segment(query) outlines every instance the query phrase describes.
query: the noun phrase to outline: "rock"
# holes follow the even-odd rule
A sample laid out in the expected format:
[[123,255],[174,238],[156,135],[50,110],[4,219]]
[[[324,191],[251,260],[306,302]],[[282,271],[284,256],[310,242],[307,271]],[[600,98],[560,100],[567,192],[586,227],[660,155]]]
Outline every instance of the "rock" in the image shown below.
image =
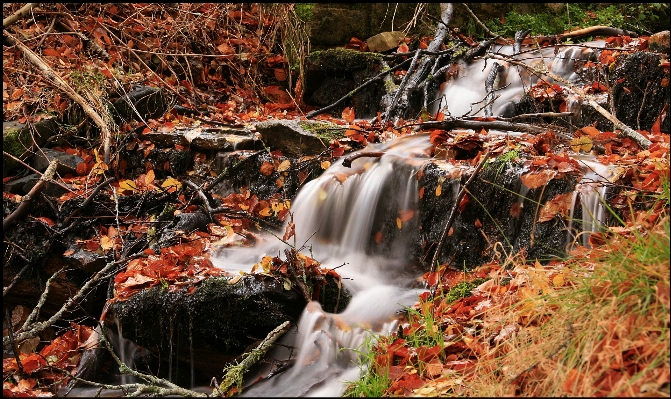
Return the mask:
[[650,36],[648,40],[648,48],[652,51],[665,53],[669,53],[670,49],[670,30],[665,30],[667,31],[658,32]]
[[251,131],[245,128],[222,127],[210,128],[196,127],[198,128],[181,129],[177,129],[167,132],[160,131],[144,133],[142,137],[151,141],[159,147],[170,147],[176,144],[187,147],[191,147],[206,150],[229,151],[251,149],[260,149],[260,145],[254,137]]
[[160,89],[147,86],[142,86],[119,98],[113,103],[116,113],[116,118],[125,121],[154,119],[163,115],[168,109],[168,101],[162,93]]
[[[8,153],[19,159],[25,160],[28,156],[32,154],[29,150],[33,148],[33,143],[42,146],[47,140],[58,132],[58,124],[55,117],[50,117],[30,125],[26,125],[15,121],[3,122],[3,151]],[[19,165],[14,159],[3,155],[3,176],[5,177],[13,173]]]
[[[126,301],[110,303],[114,317],[107,316],[105,322],[110,326],[114,318],[118,319],[125,338],[154,352],[159,352],[162,359],[168,360],[171,346],[181,360],[189,362],[193,358],[195,369],[210,376],[220,376],[224,366],[256,341],[265,338],[270,331],[285,321],[297,322],[306,302],[295,289],[287,289],[282,278],[258,274],[248,274],[243,276],[209,278],[201,282],[193,292],[186,287],[175,291],[158,286],[140,291]],[[344,309],[347,301],[341,300],[340,310]],[[328,311],[336,310],[331,307]]]
[[280,150],[284,155],[293,156],[316,155],[328,148],[329,142],[328,137],[320,138],[315,129],[323,129],[325,125],[330,125],[334,128],[339,128],[338,125],[323,122],[284,120],[273,120],[257,124],[256,128],[264,143],[274,150]]
[[384,52],[398,47],[400,40],[406,36],[402,31],[391,31],[389,32],[383,32],[369,38],[366,41],[368,48],[371,52]]
[[74,244],[71,244],[66,252],[67,255],[64,255],[64,258],[67,263],[83,271],[91,274],[96,273],[104,268],[107,262],[106,257],[90,251],[85,250]]
[[37,170],[42,172],[42,171],[46,170],[52,160],[57,158],[58,162],[57,172],[62,176],[69,174],[72,175],[77,175],[76,169],[78,164],[84,162],[84,161],[81,157],[63,152],[50,149],[40,149],[35,155],[33,162],[33,167]]

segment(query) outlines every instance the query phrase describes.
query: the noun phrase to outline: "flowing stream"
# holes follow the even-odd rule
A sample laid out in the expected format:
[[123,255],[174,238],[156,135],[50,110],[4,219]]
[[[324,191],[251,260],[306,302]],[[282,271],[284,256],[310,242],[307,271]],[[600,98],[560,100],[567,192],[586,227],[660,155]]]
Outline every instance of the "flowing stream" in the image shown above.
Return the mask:
[[[310,303],[303,312],[297,329],[285,335],[281,342],[297,349],[297,353],[275,351],[271,356],[277,359],[295,357],[293,368],[244,389],[243,396],[335,396],[343,394],[347,381],[355,381],[365,365],[359,365],[359,353],[365,353],[364,341],[371,333],[388,334],[397,328],[397,312],[415,302],[422,289],[416,283],[422,272],[414,268],[408,254],[410,234],[396,234],[388,252],[382,255],[375,252],[376,234],[383,219],[391,217],[396,210],[416,211],[418,202],[417,171],[428,158],[431,145],[426,135],[400,137],[390,143],[371,145],[363,151],[385,151],[381,158],[360,158],[354,161],[351,169],[335,163],[320,177],[301,189],[292,206],[296,231],[295,246],[305,251],[328,268],[336,268],[354,298],[342,314],[326,314],[317,302]],[[460,63],[458,72],[440,95],[437,107],[453,116],[484,115],[485,81],[494,62],[480,60],[469,64]],[[605,195],[605,188],[601,183],[609,174],[604,167],[589,159],[580,159],[588,173],[577,188],[573,200],[573,208],[578,200],[582,206],[582,230],[597,231],[605,215],[600,201]],[[533,65],[544,65],[552,72],[571,82],[577,78],[574,68],[575,61],[595,59],[595,53],[583,47],[553,48],[520,53],[517,58]],[[511,111],[511,104],[521,98],[525,90],[536,83],[536,79],[520,67],[505,65],[495,86],[496,94],[492,109],[493,115],[508,115]],[[229,269],[247,270],[264,255],[281,255],[285,246],[272,236],[255,248],[244,248],[228,251],[218,261]],[[512,46],[501,46],[493,49],[503,54],[512,55]],[[581,241],[586,245],[588,237],[585,233]],[[569,109],[576,104],[569,102]]]

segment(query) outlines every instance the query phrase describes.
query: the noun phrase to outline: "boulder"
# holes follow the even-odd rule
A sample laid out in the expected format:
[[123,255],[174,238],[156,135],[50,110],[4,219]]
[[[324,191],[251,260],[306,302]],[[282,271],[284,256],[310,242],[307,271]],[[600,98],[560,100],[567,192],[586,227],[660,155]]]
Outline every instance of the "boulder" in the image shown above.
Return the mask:
[[273,120],[260,123],[256,125],[256,130],[261,136],[262,141],[273,150],[280,150],[284,155],[293,156],[305,156],[316,155],[327,149],[329,144],[329,138],[321,136],[317,133],[325,128],[331,127],[338,129],[339,125],[321,122],[305,121],[283,120]]

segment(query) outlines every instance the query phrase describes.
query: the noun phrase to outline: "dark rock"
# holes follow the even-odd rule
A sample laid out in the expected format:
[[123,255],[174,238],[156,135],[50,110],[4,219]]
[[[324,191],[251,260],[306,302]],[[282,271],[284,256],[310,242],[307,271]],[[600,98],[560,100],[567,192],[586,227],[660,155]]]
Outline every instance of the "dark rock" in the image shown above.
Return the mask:
[[[3,151],[17,158],[24,160],[32,154],[29,150],[33,148],[33,143],[41,147],[49,138],[58,133],[58,124],[55,117],[43,119],[38,122],[31,125],[27,125],[16,122],[3,122]],[[16,161],[9,157],[3,155],[3,176],[7,176],[14,172],[19,165]]]
[[[304,100],[310,104],[322,106],[331,105],[379,73],[381,66],[382,58],[381,54],[336,48],[311,53],[306,60],[305,85]],[[345,107],[354,107],[356,117],[363,118],[375,116],[378,110],[381,97],[384,93],[384,83],[380,80],[369,85],[329,111],[334,115],[339,115]]]
[[[565,254],[569,236],[567,232],[568,221],[560,216],[549,222],[536,223],[537,203],[544,204],[556,195],[573,191],[577,181],[575,176],[567,175],[560,179],[550,180],[546,186],[529,190],[521,183],[520,175],[524,173],[523,163],[508,162],[504,164],[494,162],[484,168],[468,188],[473,197],[463,211],[458,213],[452,227],[453,233],[448,236],[438,260],[441,264],[450,261],[455,268],[471,268],[488,262],[496,257],[522,253],[529,259],[548,260]],[[438,243],[456,196],[460,188],[436,163],[427,163],[418,185],[424,189],[424,194],[419,203],[420,216],[418,241],[415,248],[417,259],[431,259]],[[441,184],[441,196],[435,196],[437,185]],[[496,242],[503,243],[499,249],[491,247]],[[461,176],[461,182],[467,181],[468,176]],[[517,215],[510,210],[514,207],[518,210]],[[476,219],[483,226],[477,229]]]
[[141,120],[154,119],[163,116],[168,109],[168,100],[163,94],[160,89],[147,86],[143,86],[134,90],[120,98],[113,103],[117,118],[123,121]]
[[[316,128],[325,126],[323,122],[304,121],[300,122],[292,120],[273,120],[257,124],[256,128],[260,135],[264,143],[274,150],[280,150],[284,155],[293,156],[316,155],[328,148],[329,140],[323,140],[311,128]],[[334,129],[339,126],[333,125]]]
[[[242,276],[209,278],[199,284],[191,295],[187,289],[175,291],[158,286],[138,292],[126,301],[111,303],[111,311],[119,321],[124,337],[160,355],[162,359],[169,359],[170,347],[181,360],[189,361],[192,357],[195,369],[210,376],[220,376],[225,365],[256,341],[265,338],[270,331],[285,321],[297,322],[306,302],[295,289],[286,289],[283,279],[267,275],[250,274]],[[344,309],[347,303],[343,299],[340,309]],[[107,317],[106,322],[110,323],[113,318]]]
[[85,250],[76,245],[72,244],[67,250],[74,251],[70,254],[64,255],[64,259],[71,265],[87,273],[93,274],[101,270],[105,267],[107,261],[107,257],[90,251]]
[[209,128],[198,127],[189,129],[178,129],[167,132],[158,131],[145,133],[141,137],[151,141],[160,147],[169,147],[177,144],[183,146],[206,150],[230,151],[248,149],[259,149],[260,145],[258,144],[249,130],[244,128],[223,127]]
[[84,162],[84,161],[81,157],[63,152],[50,149],[40,149],[35,155],[33,162],[33,167],[39,171],[44,171],[49,165],[54,158],[58,160],[57,172],[62,176],[69,174],[72,175],[77,175],[76,170],[78,164]]

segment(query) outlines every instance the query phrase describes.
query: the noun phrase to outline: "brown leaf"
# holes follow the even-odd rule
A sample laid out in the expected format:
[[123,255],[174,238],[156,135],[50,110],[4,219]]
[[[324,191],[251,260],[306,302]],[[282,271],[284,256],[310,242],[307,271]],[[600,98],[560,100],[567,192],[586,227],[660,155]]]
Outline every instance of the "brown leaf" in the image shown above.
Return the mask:
[[524,185],[530,189],[534,189],[545,185],[557,175],[557,171],[545,169],[540,171],[533,171],[521,176],[521,180]]
[[351,123],[354,121],[355,117],[354,109],[351,107],[346,107],[342,112],[342,117],[346,122]]
[[549,221],[553,219],[558,213],[565,217],[568,217],[572,202],[573,196],[573,192],[567,192],[569,193],[560,194],[556,195],[553,199],[547,202],[546,203],[541,210],[538,222],[541,223]]
[[273,164],[269,162],[265,161],[264,161],[260,168],[260,173],[264,175],[264,176],[268,176],[272,174],[275,170],[275,168]]

